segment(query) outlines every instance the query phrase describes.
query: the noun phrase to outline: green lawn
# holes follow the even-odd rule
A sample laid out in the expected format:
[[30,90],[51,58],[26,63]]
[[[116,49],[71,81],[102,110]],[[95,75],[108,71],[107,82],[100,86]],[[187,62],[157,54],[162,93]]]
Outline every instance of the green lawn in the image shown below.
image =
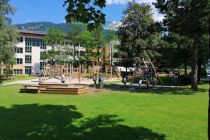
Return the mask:
[[207,85],[202,85],[199,92],[192,92],[189,88],[166,89],[157,89],[137,91],[133,90],[127,91],[113,84],[107,86],[108,89],[100,93],[97,93],[85,95],[58,95],[36,94],[28,94],[18,93],[20,86],[0,86],[0,140],[166,140],[207,140],[207,112],[208,102]]
[[5,80],[1,81],[0,79],[0,85],[6,83],[17,81],[22,80],[29,80],[36,79],[39,77],[25,75],[21,75],[14,77],[10,77],[10,79],[9,80]]

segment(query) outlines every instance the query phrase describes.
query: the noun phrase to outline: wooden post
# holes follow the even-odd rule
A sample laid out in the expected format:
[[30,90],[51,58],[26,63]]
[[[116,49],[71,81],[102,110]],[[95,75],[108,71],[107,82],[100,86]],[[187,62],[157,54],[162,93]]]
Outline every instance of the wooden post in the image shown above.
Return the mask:
[[111,65],[111,80],[113,76],[113,69]]

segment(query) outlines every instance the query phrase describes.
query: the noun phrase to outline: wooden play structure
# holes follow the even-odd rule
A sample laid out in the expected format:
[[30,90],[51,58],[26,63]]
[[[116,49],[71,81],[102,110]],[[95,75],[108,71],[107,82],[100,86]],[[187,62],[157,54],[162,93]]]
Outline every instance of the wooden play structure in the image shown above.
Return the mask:
[[77,94],[75,95],[81,94],[88,93],[89,89],[87,86],[88,85],[82,84],[66,84],[50,83],[41,83],[43,84],[35,85],[23,85],[23,88],[20,89],[20,93],[41,93],[52,94],[50,93],[55,94]]
[[145,83],[148,88],[150,84],[154,86],[156,83],[157,85],[158,80],[161,84],[163,83],[158,74],[156,70],[156,68],[152,62],[149,58],[147,59],[143,58],[142,61],[142,63],[140,67],[135,69],[134,72],[133,77],[138,77],[136,76],[142,77],[142,78]]
[[77,68],[73,68],[73,66],[69,65],[71,66],[65,65],[56,65],[54,66],[48,65],[44,68],[43,75],[44,77],[55,78],[60,79],[58,78],[62,75],[65,75],[66,78],[73,79],[78,79],[80,83],[82,77],[81,76],[82,72],[83,73],[85,72],[81,70],[81,67]]
[[[86,78],[90,78],[90,79],[95,75],[99,76],[100,70],[101,72],[101,67],[99,66],[93,66],[87,69],[81,67],[81,66],[77,68],[73,68],[73,66],[63,65],[56,65],[54,66],[48,65],[44,68],[43,75],[44,77],[55,78],[59,79],[59,78],[62,74],[65,75],[66,78],[73,79],[78,79],[80,82],[83,78],[83,75],[90,75]],[[104,78],[112,78],[113,74],[113,72],[108,69],[106,71],[106,77]],[[116,72],[119,78],[120,78],[120,73],[118,72]]]
[[121,79],[122,78],[121,75],[120,71],[116,69],[114,70],[111,68],[113,67],[106,69],[106,78],[108,79],[117,78]]

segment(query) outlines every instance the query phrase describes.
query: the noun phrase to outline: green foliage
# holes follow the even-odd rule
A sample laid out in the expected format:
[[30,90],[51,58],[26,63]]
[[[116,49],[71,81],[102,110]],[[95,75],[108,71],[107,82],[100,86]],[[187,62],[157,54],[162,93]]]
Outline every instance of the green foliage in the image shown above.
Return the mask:
[[87,31],[84,31],[80,34],[79,39],[83,47],[84,46],[86,49],[86,51],[83,55],[84,59],[85,58],[87,66],[88,67],[90,59],[94,58],[95,57],[93,53],[92,54],[92,50],[93,50],[95,46],[94,47],[95,43],[94,40],[93,33],[86,30]]
[[134,2],[129,2],[128,5],[127,9],[125,9],[124,13],[123,11],[124,17],[122,21],[122,25],[119,29],[118,34],[121,44],[118,48],[119,51],[118,54],[122,59],[123,63],[124,61],[124,66],[128,67],[130,65],[134,64],[138,67],[140,66],[142,62],[142,58],[153,58],[157,55],[158,55],[157,51],[155,49],[159,47],[160,42],[161,38],[161,34],[157,32],[156,25],[153,20],[152,18],[151,9],[149,5],[143,4],[141,5]]
[[[100,59],[102,59],[104,54],[100,52],[103,51],[105,43],[105,39],[103,35],[102,28],[102,27],[94,29],[92,32],[85,30],[87,31],[83,31],[79,36],[79,39],[83,47],[84,46],[86,48],[86,52],[83,55],[84,59],[85,58],[87,66],[88,67],[91,62],[89,61],[92,59],[96,59],[97,65],[100,65],[99,60]],[[94,52],[95,51],[97,52]]]
[[95,40],[94,43],[95,41],[95,48],[96,48],[100,49],[104,47],[105,43],[105,39],[103,33],[103,27],[102,26],[98,26],[98,27],[94,29],[92,33],[93,33],[93,36]]
[[0,74],[0,85],[5,79],[6,81],[6,76],[4,74]]
[[114,40],[118,40],[118,37],[115,31],[109,30],[103,30],[103,34],[105,38],[106,42],[110,42]]
[[46,55],[45,57],[51,59],[51,65],[54,65],[54,58],[57,57],[57,59],[59,54],[57,53],[60,51],[62,50],[60,50],[62,45],[64,45],[64,34],[61,30],[55,29],[49,29],[47,35],[45,39],[46,40],[46,44],[52,46],[52,50],[49,50]]
[[190,65],[191,61],[189,58],[191,57],[191,51],[190,42],[187,38],[183,36],[179,36],[178,34],[173,33],[169,33],[168,36],[164,36],[165,45],[157,50],[161,53],[161,56],[159,58],[159,62],[162,63],[158,65],[161,67],[164,68],[179,68],[183,66],[184,67],[188,67],[186,66]]
[[63,45],[64,39],[64,34],[61,30],[55,29],[49,29],[47,34],[46,39],[45,37],[46,43],[47,45],[51,45],[53,47],[53,51],[55,48],[54,47],[58,45]]
[[13,14],[14,12],[14,8],[9,5],[8,0],[2,0],[0,3],[0,65],[3,61],[4,64],[13,64],[14,62],[14,48],[13,50],[14,45],[17,40],[16,41],[17,36],[16,29],[14,27],[10,26],[11,18],[10,20],[9,15]]
[[71,23],[69,34],[69,36],[73,38],[78,37],[81,33],[87,29],[87,28],[86,24],[80,23],[76,22],[78,23]]
[[87,0],[82,1],[80,0],[65,0],[64,6],[67,6],[67,11],[68,13],[66,17],[65,17],[67,22],[71,22],[69,23],[76,21],[89,24],[88,25],[88,29],[91,30],[95,29],[96,28],[102,24],[105,24],[105,15],[101,10],[104,6],[105,8],[105,0],[93,0],[95,1]]
[[181,41],[183,43],[187,42],[189,44],[184,46],[192,50],[190,54],[191,58],[192,76],[192,87],[193,89],[197,89],[197,77],[198,63],[201,63],[199,56],[202,49],[199,49],[201,44],[202,37],[206,35],[208,36],[209,21],[210,11],[210,1],[208,0],[203,0],[199,1],[193,0],[178,1],[172,0],[160,0],[155,3],[156,8],[158,8],[161,13],[165,14],[165,18],[163,22],[164,23],[165,31],[169,31],[168,32],[177,34],[177,36],[185,37],[185,41]]
[[10,6],[9,1],[10,0],[1,0],[0,3],[0,14],[1,12],[0,17],[0,28],[4,28],[2,27],[5,26],[11,23],[11,17],[10,19],[9,15],[13,15],[15,11],[15,8]]

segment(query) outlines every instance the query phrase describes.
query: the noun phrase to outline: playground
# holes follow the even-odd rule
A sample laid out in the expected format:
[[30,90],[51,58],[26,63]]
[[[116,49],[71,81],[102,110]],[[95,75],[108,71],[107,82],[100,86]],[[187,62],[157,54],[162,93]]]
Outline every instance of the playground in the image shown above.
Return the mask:
[[[103,86],[104,82],[116,81],[120,81],[125,86],[116,86],[123,90],[128,89],[137,90],[139,91],[143,89],[148,89],[158,87],[162,87],[167,86],[165,87],[176,86],[181,86],[178,81],[178,75],[172,72],[167,74],[162,73],[157,71],[157,69],[154,65],[150,59],[146,59],[142,58],[142,62],[138,67],[136,66],[131,69],[124,71],[120,68],[109,67],[104,70],[99,66],[94,66],[87,68],[85,68],[81,65],[77,67],[73,67],[73,65],[46,65],[39,75],[39,77],[35,76],[36,78],[32,80],[21,81],[11,82],[6,84],[20,84],[24,85],[20,89],[20,93],[38,93],[59,94],[81,94],[99,91],[104,88]],[[164,79],[170,79],[167,81]]]

